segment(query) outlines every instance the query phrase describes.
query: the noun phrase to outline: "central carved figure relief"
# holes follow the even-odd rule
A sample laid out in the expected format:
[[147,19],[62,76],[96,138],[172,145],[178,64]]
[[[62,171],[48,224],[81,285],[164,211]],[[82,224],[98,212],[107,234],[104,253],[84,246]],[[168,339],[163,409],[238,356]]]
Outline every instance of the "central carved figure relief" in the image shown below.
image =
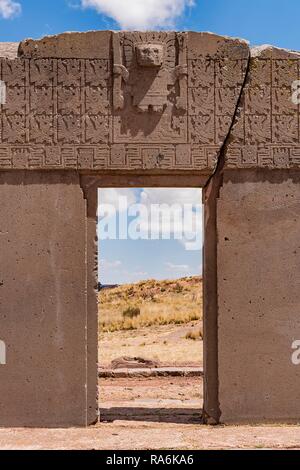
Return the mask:
[[[168,104],[168,100],[169,92],[167,87],[169,70],[160,71],[163,63],[164,50],[162,45],[147,44],[136,46],[136,58],[137,66],[135,75],[131,85],[132,104],[141,112],[163,112]],[[145,72],[144,68],[148,68]]]
[[114,110],[113,121],[114,143],[128,142],[128,138],[136,142],[163,142],[168,143],[172,142],[183,143],[187,141],[187,71],[186,48],[184,36],[177,35],[173,33],[123,33],[116,36],[114,42]]

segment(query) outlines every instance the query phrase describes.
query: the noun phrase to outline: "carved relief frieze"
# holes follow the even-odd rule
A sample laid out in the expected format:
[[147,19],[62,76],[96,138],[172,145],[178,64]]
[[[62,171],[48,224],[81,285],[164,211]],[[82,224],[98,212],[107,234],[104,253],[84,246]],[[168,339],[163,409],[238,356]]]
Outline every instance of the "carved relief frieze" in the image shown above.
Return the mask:
[[22,161],[22,168],[31,169],[35,168],[48,169],[89,169],[93,170],[102,169],[114,169],[121,168],[125,170],[146,169],[171,169],[176,168],[184,170],[194,169],[199,170],[214,168],[217,162],[219,146],[202,146],[186,144],[147,144],[143,145],[133,144],[91,145],[62,145],[50,146],[26,145],[0,146],[0,169],[8,169],[19,168]]
[[114,62],[113,124],[113,139],[114,143],[128,142],[128,139],[138,143],[153,142],[187,142],[187,64],[185,35],[181,34],[177,39],[176,33],[115,33],[113,42]]
[[[98,51],[97,44],[102,36],[95,32],[95,45],[91,40],[93,34],[89,33],[88,40],[92,47],[90,56],[85,39],[82,57],[78,41],[75,49],[68,46],[60,57],[55,38],[49,38],[51,54],[48,58],[44,42],[27,41],[20,47],[22,57],[12,60],[0,58],[0,79],[6,83],[6,102],[0,105],[0,169],[15,168],[38,168],[92,170],[105,169],[150,170],[165,169],[194,170],[212,173],[216,165],[220,149],[229,131],[247,69],[248,45],[242,41],[226,39],[216,36],[182,32],[131,32],[103,33],[103,43]],[[284,96],[278,96],[278,113],[282,108],[285,114]],[[280,133],[285,119],[279,115],[276,132]],[[294,129],[291,115],[286,115],[289,122],[291,135]],[[263,125],[258,117],[256,125],[261,133]],[[280,72],[276,80],[282,80]]]

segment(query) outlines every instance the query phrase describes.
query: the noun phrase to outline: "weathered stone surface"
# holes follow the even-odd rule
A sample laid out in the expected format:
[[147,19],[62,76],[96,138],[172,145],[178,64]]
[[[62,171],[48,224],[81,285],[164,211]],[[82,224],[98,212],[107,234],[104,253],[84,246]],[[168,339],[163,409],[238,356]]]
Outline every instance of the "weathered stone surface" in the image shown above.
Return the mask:
[[19,43],[0,43],[0,58],[4,58],[13,59],[17,58],[18,55],[18,51]]
[[87,402],[86,385],[88,371],[86,345],[87,314],[86,310],[85,203],[77,176],[74,172],[58,173],[21,172],[0,172],[0,248],[1,252],[0,277],[0,321],[1,339],[6,344],[7,352],[6,365],[0,365],[0,426],[24,427],[83,426],[96,420],[96,389],[93,390],[94,398],[93,418],[88,410],[92,402]]
[[19,56],[22,58],[46,59],[50,58],[69,59],[77,58],[82,59],[110,59],[110,52],[111,31],[90,31],[85,33],[75,32],[68,32],[52,36],[47,36],[39,40],[27,39],[20,43],[19,52]]
[[[216,34],[208,32],[198,32],[188,31],[188,59],[195,59],[199,58],[204,59],[222,60],[223,59],[230,60],[248,60],[249,56],[248,42],[246,40],[224,36],[220,36]],[[230,67],[227,67],[227,72],[232,75],[232,71],[230,71]]]
[[300,301],[299,278],[300,253],[299,246],[300,220],[299,214],[300,200],[300,172],[291,171],[271,172],[265,169],[258,172],[249,170],[241,172],[233,171],[224,173],[224,182],[217,204],[218,266],[218,361],[220,422],[300,422],[300,391],[299,387],[300,373],[299,366],[293,364],[291,358],[293,352],[292,343],[300,334],[299,305]]

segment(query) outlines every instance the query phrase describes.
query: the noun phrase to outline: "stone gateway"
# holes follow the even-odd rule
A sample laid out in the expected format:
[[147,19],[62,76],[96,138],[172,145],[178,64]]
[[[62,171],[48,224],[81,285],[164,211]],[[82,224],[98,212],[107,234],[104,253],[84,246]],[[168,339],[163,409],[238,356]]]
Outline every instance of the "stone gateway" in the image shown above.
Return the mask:
[[0,118],[0,308],[1,344],[5,345],[0,366],[0,426],[43,427],[86,426],[97,422],[97,263],[96,222],[97,188],[102,187],[202,187],[205,209],[204,288],[204,419],[208,423],[300,422],[300,367],[293,357],[292,345],[300,341],[300,237],[300,125],[299,102],[293,98],[300,75],[300,54],[268,46],[250,49],[246,41],[206,33],[184,32],[123,32],[97,31],[84,33],[67,33],[38,40],[25,40],[20,44],[0,43],[0,75],[1,93]]

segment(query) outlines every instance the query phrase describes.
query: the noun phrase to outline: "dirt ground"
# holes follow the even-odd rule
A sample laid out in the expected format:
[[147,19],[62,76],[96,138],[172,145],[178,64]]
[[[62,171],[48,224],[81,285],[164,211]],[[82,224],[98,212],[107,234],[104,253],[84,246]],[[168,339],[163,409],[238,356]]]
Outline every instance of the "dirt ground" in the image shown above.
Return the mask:
[[164,378],[131,379],[100,379],[99,395],[100,405],[100,422],[133,421],[181,423],[183,424],[194,423],[201,423],[201,414],[203,399],[203,386],[201,378],[192,378],[178,377]]
[[166,325],[146,327],[135,330],[108,332],[100,334],[99,343],[99,364],[104,367],[108,367],[112,360],[122,356],[137,357],[141,357],[159,362],[163,365],[180,366],[186,365],[200,367],[203,365],[203,342],[199,339],[196,340],[186,339],[186,333],[199,329],[199,323],[198,321],[182,325]]
[[201,424],[202,382],[200,378],[177,378],[135,379],[100,379],[100,409],[101,421],[98,425],[85,429],[0,429],[0,449],[45,450],[43,449],[116,450],[127,449],[131,450],[144,449],[158,450],[235,449],[300,449],[300,426],[206,426]]

